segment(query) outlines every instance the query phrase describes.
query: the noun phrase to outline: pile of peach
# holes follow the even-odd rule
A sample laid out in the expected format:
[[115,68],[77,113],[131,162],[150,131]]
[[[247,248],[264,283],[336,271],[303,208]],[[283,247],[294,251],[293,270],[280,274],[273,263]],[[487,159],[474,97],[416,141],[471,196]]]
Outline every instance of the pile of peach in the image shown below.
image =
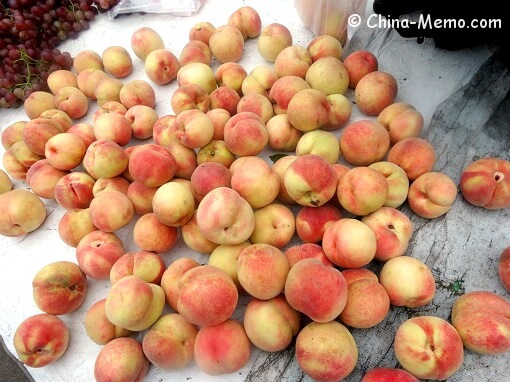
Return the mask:
[[[64,261],[48,264],[33,277],[34,301],[43,313],[21,322],[13,341],[22,363],[39,368],[57,360],[66,351],[70,333],[58,315],[70,313],[81,305],[90,279],[111,281],[107,296],[90,307],[83,319],[89,339],[104,346],[95,359],[95,380],[141,381],[150,365],[173,371],[193,363],[209,375],[233,374],[247,364],[253,346],[268,352],[281,351],[295,341],[295,356],[304,373],[320,381],[336,381],[349,375],[357,364],[358,348],[348,328],[372,328],[383,321],[392,306],[414,308],[429,304],[435,296],[435,281],[429,266],[405,254],[414,229],[411,219],[398,209],[405,203],[421,218],[432,219],[445,215],[456,201],[457,185],[447,174],[433,171],[437,154],[431,144],[421,137],[424,120],[419,111],[406,102],[395,102],[398,82],[391,74],[378,70],[377,58],[369,51],[355,51],[342,61],[342,44],[329,34],[315,37],[306,48],[293,44],[291,33],[284,25],[274,23],[263,27],[255,9],[245,6],[233,13],[226,24],[216,28],[206,21],[189,30],[190,40],[178,58],[164,47],[163,39],[151,28],[141,28],[132,35],[132,51],[144,65],[148,80],[121,81],[134,70],[131,55],[124,47],[112,46],[100,54],[87,50],[74,57],[73,71],[55,71],[47,79],[52,93],[34,92],[24,104],[29,120],[13,123],[2,132],[4,172],[0,172],[0,234],[20,237],[40,227],[47,214],[42,199],[54,199],[65,211],[57,230],[63,242],[76,249],[76,262]],[[510,302],[492,292],[478,291],[459,296],[452,309],[451,322],[432,316],[415,317],[403,322],[395,334],[394,351],[402,369],[378,368],[367,373],[362,381],[446,379],[463,366],[464,348],[487,355],[510,351]],[[490,210],[510,207],[510,161],[485,157],[463,168],[459,185],[465,201]],[[176,80],[179,86],[170,99],[174,115],[159,116],[155,111],[156,99],[152,83],[161,86]],[[249,73],[237,62],[242,56],[247,38],[257,38],[258,53],[272,65],[258,66]],[[180,236],[192,251],[209,255],[207,265],[188,257],[173,259],[168,255]],[[135,220],[132,236],[139,250],[128,252],[116,232]],[[503,285],[510,290],[510,249],[502,253],[499,271]],[[353,88],[355,105],[367,118],[351,122],[352,101],[344,94]],[[251,296],[240,321],[233,318],[241,295]],[[98,102],[92,124],[75,121],[87,115],[91,101]],[[260,155],[266,150],[285,153],[271,164]],[[384,263],[379,275],[365,267],[374,261]],[[10,176],[29,185],[13,191]],[[301,244],[289,245],[296,236]]]

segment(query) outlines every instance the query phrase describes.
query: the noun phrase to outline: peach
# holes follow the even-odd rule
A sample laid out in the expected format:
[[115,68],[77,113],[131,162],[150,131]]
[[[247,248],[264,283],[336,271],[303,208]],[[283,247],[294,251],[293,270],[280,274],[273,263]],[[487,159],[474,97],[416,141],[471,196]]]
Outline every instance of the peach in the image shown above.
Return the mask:
[[295,151],[297,144],[303,133],[292,126],[289,121],[287,114],[279,114],[270,118],[266,123],[266,128],[268,135],[268,143],[269,147],[275,150],[287,151],[288,152]]
[[445,380],[452,376],[462,367],[464,359],[464,350],[461,338],[455,328],[447,321],[439,317],[431,316],[420,316],[418,317],[413,317],[403,322],[398,328],[395,334],[394,343],[395,356],[402,367],[416,377],[422,379],[430,379]]
[[103,52],[101,57],[102,59],[105,71],[112,76],[118,78],[122,78],[128,76],[133,70],[133,64],[132,59],[128,51],[124,47],[120,46],[108,46]]
[[109,321],[113,324],[131,331],[141,331],[150,327],[160,316],[163,310],[165,301],[165,297],[163,289],[158,285],[146,282],[140,277],[133,275],[127,275],[112,285],[106,297],[105,308],[106,315]]
[[366,119],[362,119],[351,123],[343,129],[339,139],[341,154],[344,159],[351,164],[357,166],[368,166],[373,163],[383,160],[387,153],[390,147],[390,140],[389,135],[385,128],[378,122]]
[[189,109],[191,110],[186,110],[179,113],[170,129],[175,135],[176,140],[177,140],[185,146],[194,149],[201,148],[210,142],[214,133],[214,127],[211,121],[204,112],[198,109]]
[[[292,161],[286,170],[283,177],[285,188],[289,196],[300,205],[317,207],[324,204],[330,200],[335,193],[337,182],[337,176],[331,164],[325,159],[318,155],[312,154],[307,154],[298,157]],[[322,174],[318,178],[316,174]]]
[[83,94],[90,99],[96,100],[95,89],[98,82],[103,79],[110,77],[107,73],[102,70],[92,68],[82,70],[77,76],[77,85],[78,89],[82,91]]
[[407,256],[397,256],[385,262],[380,272],[379,277],[381,283],[390,297],[390,303],[394,306],[403,306],[411,308],[424,306],[431,302],[435,295],[436,289],[434,277],[429,267],[421,261],[415,258]]
[[194,352],[195,340],[199,330],[192,324],[187,321],[180,315],[176,313],[170,313],[162,316],[158,319],[144,335],[142,343],[143,352],[152,364],[163,370],[178,370],[183,368],[190,364],[194,359]]
[[73,134],[81,138],[87,149],[95,140],[97,140],[95,136],[93,131],[93,127],[91,124],[82,122],[83,123],[78,123],[73,125],[68,129],[67,133]]
[[9,149],[14,143],[23,140],[23,131],[25,127],[29,121],[17,121],[9,125],[4,128],[1,133],[1,143],[5,150]]
[[153,128],[155,124],[159,117],[156,111],[152,108],[148,106],[144,105],[134,105],[126,112],[125,117],[129,121],[132,132],[132,137],[137,139],[144,140],[152,137],[153,133]]
[[252,244],[263,243],[271,245],[280,249],[282,248],[290,242],[295,232],[295,218],[293,212],[285,205],[277,203],[271,203],[254,211],[255,224],[253,232],[249,239]]
[[267,97],[270,90],[274,83],[278,80],[278,76],[272,67],[266,66],[255,66],[244,79],[241,86],[242,95],[246,95],[251,93],[255,93],[263,95]]
[[216,325],[225,321],[231,317],[237,305],[238,299],[238,291],[236,286],[233,281],[227,273],[220,269],[209,265],[200,265],[192,268],[186,271],[180,278],[178,282],[177,311],[188,321],[196,325],[204,327]]
[[197,218],[197,211],[195,210],[192,216],[185,224],[180,227],[181,235],[184,242],[189,248],[197,252],[204,254],[209,254],[219,245],[213,242],[203,235],[198,225]]
[[314,321],[325,323],[333,320],[339,315],[346,305],[348,292],[346,281],[341,272],[334,267],[323,264],[318,258],[303,258],[297,262],[291,267],[286,280],[284,291],[288,302],[295,309],[301,312]]
[[13,144],[4,154],[2,158],[2,163],[7,174],[14,179],[24,181],[29,168],[38,161],[44,158],[44,157],[33,152],[24,141],[20,141]]
[[141,27],[136,29],[131,36],[130,44],[131,48],[136,56],[144,62],[149,53],[157,49],[164,49],[164,42],[161,36],[158,32],[153,29],[149,27]]
[[220,323],[214,325],[201,327],[199,330],[195,340],[194,352],[196,364],[200,370],[209,375],[217,375],[232,374],[247,365],[251,355],[251,343],[241,323],[232,319],[228,319]]
[[78,75],[84,70],[89,69],[94,69],[104,71],[104,65],[101,56],[96,52],[92,50],[80,50],[73,58],[73,68],[74,72]]
[[273,202],[278,194],[280,182],[278,176],[271,168],[267,162],[260,157],[254,156],[245,156],[237,159],[233,162],[230,168],[232,175],[230,183],[233,190],[246,200],[253,209],[261,208]]
[[24,189],[14,189],[0,195],[0,234],[4,236],[15,237],[27,234],[35,230],[40,227],[46,218],[46,209],[44,204],[38,196],[32,192]]
[[342,215],[339,209],[331,203],[327,203],[317,207],[302,207],[297,213],[295,222],[296,232],[300,240],[304,243],[318,243],[322,241],[324,233],[328,226],[342,218]]
[[178,235],[177,228],[169,226],[161,222],[153,212],[147,212],[140,217],[136,222],[133,228],[133,236],[135,244],[142,250],[155,252],[158,253],[163,253],[173,248],[176,243]]
[[67,132],[71,126],[72,126],[73,122],[70,116],[65,112],[61,110],[57,109],[49,109],[40,114],[40,118],[41,118],[55,122],[60,126],[62,132]]
[[233,89],[241,96],[243,94],[241,89],[243,81],[248,75],[246,71],[243,66],[237,63],[233,62],[227,62],[219,65],[215,73],[215,78],[218,86],[227,86]]
[[396,208],[402,205],[406,201],[409,188],[409,180],[405,171],[399,166],[391,162],[385,161],[381,161],[370,164],[368,167],[374,169],[384,175],[388,183],[388,195],[386,201],[384,202],[384,206]]
[[311,56],[313,62],[314,62],[323,57],[333,57],[339,60],[342,60],[342,52],[343,50],[341,42],[335,37],[327,34],[322,34],[313,38],[307,45],[307,49]]
[[55,185],[54,191],[54,195],[56,202],[65,209],[78,208],[88,208],[94,196],[92,191],[95,183],[95,179],[85,172],[78,171],[74,171],[60,178]]
[[128,166],[128,156],[121,146],[116,142],[109,140],[95,140],[87,149],[82,162],[84,168],[91,177],[95,179],[116,177],[124,172]]
[[106,297],[97,301],[88,308],[84,317],[84,327],[89,338],[95,343],[99,345],[105,345],[115,338],[126,337],[132,334],[132,332],[114,325],[107,320],[105,309]]
[[316,89],[322,91],[327,96],[334,94],[345,94],[349,83],[349,77],[347,72],[340,59],[331,56],[319,58],[311,64],[306,72],[305,79],[312,89]]
[[422,138],[415,137],[411,137],[402,140],[393,145],[388,152],[387,159],[390,162],[398,165],[405,171],[409,180],[413,181],[421,175],[427,172],[431,172],[436,162],[436,155],[434,147],[429,142]]
[[343,268],[360,268],[370,263],[375,256],[377,245],[375,233],[370,227],[359,220],[351,218],[343,218],[330,224],[325,231],[322,240],[322,246],[327,257],[336,265]]
[[273,157],[273,162],[272,169],[278,176],[280,183],[279,191],[276,199],[282,202],[289,204],[297,204],[295,200],[289,195],[286,189],[284,182],[284,176],[286,171],[292,162],[298,158],[296,155],[289,155]]
[[[237,104],[237,113],[246,112],[252,112],[258,115],[262,120],[265,124],[274,115],[273,110],[273,105],[266,96],[256,93],[249,93],[240,98]],[[235,112],[230,113],[235,115]]]
[[155,193],[158,187],[148,187],[140,182],[134,181],[130,183],[126,194],[130,200],[132,202],[135,214],[142,215],[153,211],[152,206],[152,200]]
[[192,268],[196,267],[200,265],[195,259],[188,257],[180,257],[170,263],[170,264],[164,272],[162,276],[160,285],[164,290],[166,301],[172,310],[177,311],[177,305],[179,286],[179,279],[183,276],[185,272]]
[[169,83],[176,79],[181,66],[177,57],[169,50],[162,48],[151,51],[147,56],[144,63],[144,69],[147,76],[151,81],[158,85],[164,85]]
[[113,233],[109,233],[98,230],[94,230],[83,237],[79,242],[76,248],[76,258],[79,266],[86,275],[94,279],[109,279],[110,271],[116,261],[126,252],[123,244],[119,237]]
[[197,152],[192,148],[186,146],[178,141],[172,141],[164,145],[168,150],[174,157],[176,161],[175,175],[173,179],[177,179],[190,180],[193,172],[197,166]]
[[128,109],[129,109],[136,105],[143,105],[154,109],[156,102],[156,97],[154,89],[146,80],[135,79],[128,82],[120,89],[119,96],[120,102]]
[[230,187],[232,175],[229,169],[220,163],[212,162],[207,162],[197,166],[191,176],[191,183],[193,187],[193,197],[200,202],[208,192],[215,188],[223,186],[226,187]]
[[210,109],[223,109],[227,111],[229,115],[233,115],[237,113],[239,103],[241,99],[239,95],[236,90],[230,87],[226,86],[220,86],[210,93]]
[[[306,375],[315,380],[320,381],[338,381],[347,377],[355,368],[358,358],[358,348],[354,338],[347,328],[339,322],[333,320],[325,323],[312,322],[303,327],[296,337],[295,356],[300,367]],[[321,345],[317,347],[317,338],[321,338]]]
[[510,349],[510,322],[509,318],[510,306],[510,302],[502,296],[490,291],[477,291],[475,290],[464,294],[458,297],[455,301],[452,307],[451,318],[451,322],[460,336],[465,347],[470,350],[476,353],[481,354],[493,355],[507,353]]
[[387,293],[382,285],[378,281],[376,275],[376,279],[370,278],[363,278],[350,282],[346,276],[348,295],[346,304],[339,316],[339,320],[350,327],[360,329],[373,327],[381,323],[387,317],[390,307],[390,301]]
[[212,61],[212,53],[207,43],[197,40],[192,40],[187,43],[183,47],[179,56],[179,62],[181,67],[190,63],[195,62],[199,62],[203,63],[207,65],[211,65]]
[[114,232],[129,224],[134,214],[134,209],[132,204],[128,197],[120,191],[112,190],[106,190],[99,193],[90,203],[89,211],[92,223],[99,229],[105,232]]
[[506,247],[502,252],[499,257],[498,268],[498,272],[500,280],[502,284],[507,291],[510,291],[510,247]]
[[202,164],[208,162],[216,162],[223,165],[229,169],[231,165],[235,160],[237,156],[229,150],[224,140],[218,139],[213,139],[206,145],[200,148],[197,153],[196,159],[198,164]]
[[43,112],[47,110],[56,108],[55,101],[55,97],[52,93],[44,91],[34,91],[26,98],[23,104],[23,108],[26,114],[29,119],[34,119],[39,117]]
[[147,374],[149,366],[149,362],[143,352],[141,343],[135,339],[130,337],[122,337],[120,338],[114,338],[102,347],[97,356],[94,365],[94,377],[97,382],[105,382],[113,380],[124,381],[140,381],[144,379]]
[[281,250],[269,244],[261,243],[250,245],[240,252],[237,262],[237,276],[240,284],[247,293],[256,298],[263,300],[267,300],[277,296],[284,291],[285,283],[290,267],[286,258]]
[[224,140],[227,148],[234,154],[240,156],[250,156],[260,154],[267,144],[268,140],[268,134],[263,121],[259,116],[249,111],[238,113],[230,118],[225,125],[224,130]]
[[210,37],[215,30],[215,26],[209,22],[198,22],[193,25],[189,30],[188,37],[190,41],[194,40],[198,40],[204,42],[205,44],[209,44]]
[[97,140],[106,140],[115,142],[120,146],[126,146],[131,140],[133,132],[130,121],[125,115],[114,112],[99,115],[95,121],[93,126],[94,134]]
[[463,198],[469,203],[476,206],[491,210],[505,208],[510,206],[510,162],[500,158],[488,157],[473,161],[466,166],[462,171],[459,185]]
[[[53,172],[51,166],[46,170],[49,172],[44,175],[45,181],[48,180],[50,185],[46,186],[52,191],[50,191],[44,195],[50,195],[49,198],[53,198],[53,187],[59,177],[65,175],[65,173]],[[13,186],[10,178],[4,170],[0,169],[0,195],[12,190]],[[27,172],[27,175],[31,180],[36,170],[34,169],[29,177],[30,168]],[[31,187],[32,191],[38,196],[43,197],[40,193],[33,190],[33,187]],[[46,167],[41,164],[38,168]],[[39,161],[34,164],[31,168],[35,166]],[[47,169],[42,170],[39,174],[40,174]],[[34,180],[34,183],[38,183],[38,182]],[[46,175],[48,176],[46,180]],[[46,187],[43,188],[46,190]]]
[[[46,118],[39,117],[29,121],[24,128],[22,134],[22,140],[33,153],[43,156],[45,155],[45,144],[51,137],[64,132],[61,125],[56,122],[56,121]],[[7,151],[15,145],[13,143]]]
[[443,173],[437,172],[427,172],[416,178],[411,184],[409,188],[407,200],[412,210],[417,214],[422,217],[431,219],[436,218],[445,214],[450,210],[457,196],[457,186],[449,176]]
[[176,115],[185,110],[194,109],[199,109],[205,113],[209,110],[210,102],[210,97],[208,92],[203,88],[196,84],[190,83],[178,87],[171,96],[171,105],[172,109]]
[[292,308],[285,298],[284,294],[281,294],[269,300],[261,300],[253,297],[246,306],[243,318],[243,325],[247,335],[251,342],[261,350],[269,352],[275,352],[286,349],[291,343],[300,330],[301,316],[299,312]]
[[376,56],[371,52],[367,50],[355,50],[348,54],[343,61],[344,66],[347,71],[349,78],[349,88],[355,89],[359,81],[363,77],[367,74],[378,70],[378,61]]
[[296,151],[296,155],[300,156],[308,154],[314,154],[322,157],[332,164],[335,164],[338,160],[340,156],[340,147],[338,139],[334,133],[320,129],[309,131],[303,134],[297,143],[295,151]]
[[100,178],[95,181],[93,188],[93,195],[95,196],[104,190],[116,190],[121,192],[127,195],[127,190],[131,182],[120,176],[110,178]]
[[286,48],[292,46],[293,41],[291,32],[285,25],[274,22],[265,26],[261,31],[257,41],[257,50],[264,59],[270,62],[274,62],[281,51]]
[[71,86],[67,86],[59,89],[55,94],[55,105],[57,109],[62,111],[69,115],[72,119],[78,119],[86,115],[88,111],[89,107],[89,101],[87,97],[81,90],[76,87]]
[[197,219],[198,225],[203,234],[210,240],[218,244],[239,244],[247,240],[252,234],[254,227],[254,221],[253,210],[249,203],[234,190],[226,187],[219,187],[212,190],[203,198],[198,207],[197,212]]
[[339,179],[337,189],[337,196],[341,206],[350,212],[356,215],[363,216],[368,214],[382,207],[387,197],[389,191],[389,187],[385,177],[379,172],[369,167],[363,166],[358,166],[350,169]]
[[45,156],[47,160],[54,168],[65,171],[72,170],[80,165],[87,149],[81,138],[71,133],[61,133],[52,137],[46,142],[45,149]]
[[92,222],[90,216],[89,209],[72,208],[66,211],[59,220],[57,229],[59,236],[65,244],[75,248],[78,246],[83,237],[97,229]]
[[184,66],[178,70],[177,75],[178,86],[182,86],[191,83],[201,86],[205,90],[210,94],[217,86],[215,74],[212,68],[206,64],[198,62],[194,62],[188,64]]
[[110,270],[109,278],[111,285],[113,285],[123,278],[132,275],[136,276],[148,283],[159,285],[163,274],[166,268],[166,265],[161,255],[150,251],[140,250],[142,251],[128,252],[119,257]]
[[365,75],[361,78],[356,86],[354,94],[356,104],[361,111],[363,113],[370,116],[377,116],[388,106],[394,102],[398,91],[398,85],[394,76],[387,72],[376,70]]
[[377,118],[377,121],[383,125],[387,130],[389,132],[391,145],[393,145],[397,142],[408,137],[419,137],[423,129],[424,121],[423,115],[407,102],[397,102],[390,105],[383,109]]
[[54,71],[49,74],[47,80],[47,84],[51,92],[54,94],[62,87],[71,86],[78,89],[77,76],[73,71],[63,69],[59,69]]
[[298,45],[292,45],[287,47],[286,47],[279,52],[274,61],[274,70],[279,78],[290,75],[298,76],[304,79],[309,68],[312,64],[312,59],[310,54],[306,48]]
[[[57,169],[50,164],[47,159],[41,159],[33,164],[28,170],[26,174],[26,181],[32,192],[42,198],[49,199],[53,199],[55,198],[54,194],[55,186],[61,178],[70,172]],[[0,170],[0,194],[4,193],[12,189],[12,183],[6,173]]]
[[158,187],[166,183],[174,177],[176,170],[176,162],[174,157],[166,147],[154,144],[148,144],[139,146],[130,153],[128,168],[133,180],[141,183],[147,187]]
[[169,114],[164,116],[160,116],[153,126],[153,135],[154,143],[162,146],[166,146],[169,142],[177,140],[173,131],[169,128],[171,128],[176,118],[177,115]]
[[321,128],[328,131],[332,130],[336,130],[344,126],[349,120],[351,116],[352,112],[352,107],[350,102],[347,97],[342,94],[331,94],[326,97],[330,104],[330,112],[328,120],[326,124]]
[[214,132],[212,140],[223,140],[224,136],[224,127],[227,122],[231,116],[229,112],[224,109],[218,108],[216,109],[212,109],[205,113],[211,120],[213,124],[214,128]]
[[361,382],[420,382],[417,378],[405,370],[396,368],[384,367],[376,367],[366,372],[363,376]]
[[319,244],[311,243],[303,243],[305,244],[294,245],[287,248],[284,253],[289,263],[290,267],[292,267],[299,261],[306,258],[315,258],[320,261],[323,265],[328,266],[334,266],[332,262],[328,259],[324,252],[323,248]]
[[287,113],[290,123],[297,129],[303,132],[306,132],[318,129],[322,127],[328,123],[331,110],[331,106],[326,96],[322,91],[314,89],[305,89],[296,93],[289,102],[287,108]]
[[404,213],[394,208],[383,206],[377,210],[363,217],[361,221],[371,228],[374,232],[376,237],[377,247],[374,258],[379,261],[386,261],[391,258],[403,255],[407,249],[413,232],[413,223]]
[[121,103],[120,102],[120,98],[119,101],[113,101],[115,100],[105,102],[94,112],[93,117],[93,122],[94,124],[98,117],[104,114],[115,113],[122,114],[120,115],[125,115],[127,112],[127,108]]
[[211,35],[208,44],[214,58],[220,63],[231,62],[236,62],[240,60],[244,52],[244,39],[242,34],[237,27],[229,25],[222,25],[217,27]]
[[228,25],[235,27],[240,31],[242,35],[244,40],[257,37],[261,32],[262,27],[261,19],[259,14],[253,7],[247,6],[242,6],[235,11],[229,16],[228,21]]
[[62,357],[68,348],[69,340],[69,330],[67,324],[61,319],[55,315],[44,313],[40,313],[31,316],[25,319],[19,324],[14,333],[13,340],[13,345],[16,352],[17,356],[22,363],[32,368],[39,368],[44,367],[53,363]]
[[168,182],[158,188],[152,199],[152,205],[154,213],[158,220],[164,224],[173,227],[178,227],[184,225],[187,221],[191,219],[195,209],[195,200],[191,191],[181,184],[176,182]]
[[207,264],[221,269],[231,276],[239,291],[244,291],[238,279],[237,270],[237,261],[239,256],[243,249],[244,249],[252,244],[249,242],[243,242],[243,243],[232,245],[218,245],[215,249],[211,251]]
[[102,107],[101,106],[108,102],[112,102],[112,101],[120,103],[120,92],[124,84],[121,80],[113,77],[106,77],[97,81],[97,82],[94,88],[94,98],[96,99],[98,106]]
[[273,109],[275,114],[285,114],[287,111],[288,104],[294,95],[301,90],[308,89],[311,87],[303,78],[297,76],[289,75],[277,79],[271,87],[268,96],[273,105]]
[[88,285],[87,276],[76,263],[68,261],[57,261],[48,264],[37,271],[32,280],[33,299],[38,308],[42,311],[49,314],[60,315],[71,313],[80,307],[84,300]]

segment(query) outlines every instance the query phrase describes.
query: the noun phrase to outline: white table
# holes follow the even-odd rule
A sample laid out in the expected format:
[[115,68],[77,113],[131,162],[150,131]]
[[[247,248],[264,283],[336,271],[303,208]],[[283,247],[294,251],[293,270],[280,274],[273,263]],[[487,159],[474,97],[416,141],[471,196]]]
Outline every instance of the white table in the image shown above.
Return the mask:
[[[488,69],[478,70],[493,54],[487,47],[478,47],[467,51],[449,52],[434,49],[432,40],[419,45],[413,40],[403,40],[394,31],[387,29],[371,29],[363,25],[357,30],[344,52],[367,47],[378,57],[381,69],[394,74],[400,87],[397,101],[406,101],[414,105],[425,117],[425,137],[436,147],[438,158],[435,170],[445,172],[458,182],[462,168],[474,158],[492,155],[510,159],[510,143],[508,120],[496,120],[505,106],[507,116],[510,102],[502,103],[510,84],[510,74],[489,60]],[[405,204],[402,208],[414,222],[415,230],[407,255],[419,258],[430,266],[437,280],[437,295],[431,304],[416,310],[393,308],[387,318],[374,329],[352,330],[360,351],[357,367],[346,380],[358,382],[365,371],[376,366],[398,367],[392,348],[392,341],[395,330],[402,321],[413,315],[433,314],[448,319],[453,301],[460,292],[474,290],[489,290],[510,298],[497,279],[497,259],[504,248],[510,244],[509,210],[488,211],[468,205],[459,195],[447,216],[432,220],[418,218]],[[177,17],[164,14],[134,14],[110,20],[104,15],[96,18],[90,30],[81,32],[77,39],[67,41],[59,47],[73,55],[86,48],[101,53],[107,46],[120,45],[130,49],[130,35],[140,26],[150,26],[162,35],[166,47],[178,55],[187,40],[188,31],[195,22],[208,21],[217,26],[225,24],[230,14],[243,5],[251,5],[260,13],[263,26],[276,21],[285,25],[291,30],[296,45],[306,46],[313,37],[312,32],[301,22],[292,0],[276,1],[206,0],[199,12],[189,17]],[[0,277],[1,309],[0,332],[9,350],[13,353],[12,337],[19,323],[29,316],[40,312],[33,302],[31,284],[34,274],[47,263],[60,260],[75,260],[75,250],[62,242],[57,231],[58,221],[65,211],[53,201],[45,199],[48,215],[46,221],[38,230],[24,237],[14,238],[0,237]],[[87,337],[83,324],[84,313],[95,301],[106,296],[110,282],[90,280],[85,301],[77,311],[62,317],[70,328],[71,338],[68,350],[60,360],[44,368],[27,370],[36,381],[92,381],[94,360],[101,348]],[[207,380],[294,381],[304,378],[293,356],[293,347],[271,355],[254,349],[249,365],[229,376],[211,377],[203,373],[193,364],[179,372],[166,373],[152,366],[146,381],[198,381]],[[464,366],[449,381],[508,381],[509,354],[497,356],[482,356],[466,350]],[[177,85],[175,81],[167,86],[154,86],[157,94],[156,110],[160,116],[171,114],[170,98]],[[269,65],[258,54],[255,40],[247,40],[241,64],[249,71],[258,65]],[[207,257],[194,253],[180,240],[174,248],[163,256],[168,265],[176,257],[191,256],[205,264]],[[0,129],[27,117],[21,109],[0,109]],[[130,235],[134,223],[117,232],[129,250],[137,250]],[[126,80],[138,78],[146,79],[142,63],[134,57],[135,71]],[[352,120],[364,118],[354,106]],[[92,109],[80,122],[91,122]],[[242,305],[234,316],[242,319]],[[15,188],[27,187],[21,182],[15,182]]]

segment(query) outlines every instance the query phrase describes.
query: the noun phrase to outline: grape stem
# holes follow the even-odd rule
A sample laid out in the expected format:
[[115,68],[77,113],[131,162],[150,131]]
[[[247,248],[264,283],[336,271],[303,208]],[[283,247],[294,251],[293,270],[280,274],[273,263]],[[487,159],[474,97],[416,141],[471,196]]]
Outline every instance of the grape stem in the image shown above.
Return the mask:
[[43,60],[38,60],[34,59],[27,54],[23,48],[19,49],[20,54],[20,58],[12,62],[16,63],[22,61],[26,66],[27,70],[27,74],[20,74],[21,77],[25,79],[25,83],[19,83],[12,86],[9,90],[11,93],[14,89],[19,88],[24,92],[29,88],[33,86],[32,80],[41,78],[36,74],[31,72],[31,66],[35,65],[44,67],[48,63]]

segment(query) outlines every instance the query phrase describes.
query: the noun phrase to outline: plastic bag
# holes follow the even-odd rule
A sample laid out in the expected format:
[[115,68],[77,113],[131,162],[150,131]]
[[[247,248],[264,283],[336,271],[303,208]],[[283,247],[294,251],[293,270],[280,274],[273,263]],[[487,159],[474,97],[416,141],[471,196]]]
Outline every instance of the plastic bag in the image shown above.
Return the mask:
[[336,37],[344,46],[348,38],[348,17],[354,14],[364,17],[366,10],[367,0],[295,0],[295,6],[299,16],[305,25],[310,28],[315,35],[320,35],[327,34]]
[[206,0],[121,0],[118,4],[109,11],[109,17],[113,18],[119,14],[141,12],[152,13],[166,13],[178,16],[190,16],[194,13],[199,10],[202,4]]

